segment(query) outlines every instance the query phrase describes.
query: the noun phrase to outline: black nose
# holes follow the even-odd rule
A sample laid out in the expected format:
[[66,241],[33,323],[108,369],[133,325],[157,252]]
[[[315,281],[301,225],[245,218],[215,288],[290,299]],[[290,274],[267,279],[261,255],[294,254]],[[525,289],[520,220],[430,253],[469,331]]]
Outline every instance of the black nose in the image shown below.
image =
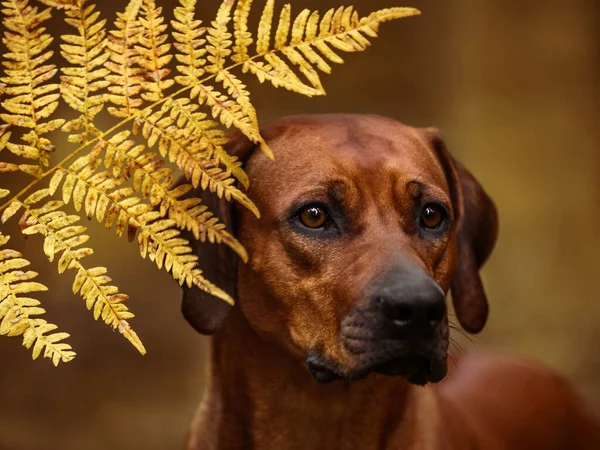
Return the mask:
[[445,318],[446,310],[445,295],[437,283],[427,274],[420,269],[416,268],[410,270],[403,270],[390,274],[377,291],[374,300],[387,320],[392,322],[395,329],[411,335],[420,335],[435,330]]

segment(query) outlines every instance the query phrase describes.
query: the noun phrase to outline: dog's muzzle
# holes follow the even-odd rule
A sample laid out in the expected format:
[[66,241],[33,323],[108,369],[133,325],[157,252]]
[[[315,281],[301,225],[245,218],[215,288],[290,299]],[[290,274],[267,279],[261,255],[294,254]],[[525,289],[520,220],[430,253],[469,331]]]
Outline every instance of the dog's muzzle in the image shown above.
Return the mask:
[[443,291],[435,281],[421,269],[415,266],[403,265],[395,268],[372,292],[367,301],[345,315],[341,322],[340,339],[352,362],[350,367],[340,368],[313,352],[307,359],[307,366],[316,379],[322,382],[328,382],[337,379],[361,379],[371,373],[406,377],[412,384],[423,385],[429,382],[437,382],[444,378],[447,368],[448,329],[445,296]]

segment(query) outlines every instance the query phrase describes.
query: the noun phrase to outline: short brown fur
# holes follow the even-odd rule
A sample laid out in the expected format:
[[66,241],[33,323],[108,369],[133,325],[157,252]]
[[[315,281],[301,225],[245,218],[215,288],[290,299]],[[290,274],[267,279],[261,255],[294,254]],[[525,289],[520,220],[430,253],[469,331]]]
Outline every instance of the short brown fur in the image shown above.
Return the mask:
[[[420,387],[410,384],[405,377],[370,374],[381,345],[370,299],[373,288],[398,261],[413,266],[434,280],[445,293],[452,290],[458,320],[469,332],[478,332],[486,322],[488,307],[478,271],[491,251],[498,231],[495,207],[473,176],[450,156],[435,130],[415,129],[378,116],[292,116],[265,127],[262,133],[277,157],[274,163],[239,137],[229,149],[243,160],[252,184],[248,193],[263,214],[259,220],[246,210],[218,205],[223,220],[231,227],[250,254],[249,264],[236,264],[231,252],[196,242],[205,269],[238,300],[233,309],[197,290],[186,290],[183,310],[190,323],[201,332],[213,333],[208,387],[190,434],[188,449],[213,449],[492,449],[577,449],[600,448],[600,434],[594,418],[565,382],[548,370],[516,358],[487,354],[462,357],[443,382]],[[339,231],[330,237],[299,231],[292,213],[303,199],[339,204]],[[444,203],[448,209],[447,230],[427,239],[416,228],[415,213],[423,197]],[[306,368],[312,354],[317,354],[342,381],[320,385]],[[444,373],[448,338],[448,322],[445,316],[435,336],[431,358],[438,358]]]

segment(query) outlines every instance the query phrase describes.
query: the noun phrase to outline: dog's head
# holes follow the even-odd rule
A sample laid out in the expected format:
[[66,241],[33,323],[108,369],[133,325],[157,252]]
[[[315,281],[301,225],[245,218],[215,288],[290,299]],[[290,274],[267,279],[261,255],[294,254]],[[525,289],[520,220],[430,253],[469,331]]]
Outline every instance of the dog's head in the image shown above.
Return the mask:
[[[451,289],[458,320],[469,332],[479,332],[486,322],[488,306],[478,271],[493,247],[498,229],[494,204],[469,172],[453,159],[435,130],[412,128],[379,116],[295,116],[277,121],[261,130],[277,158],[273,162],[243,138],[236,138],[229,149],[243,160],[251,183],[248,194],[261,211],[260,219],[240,206],[219,204],[219,212],[249,253],[249,264],[236,264],[234,254],[223,246],[196,243],[206,275],[232,293],[248,323],[262,338],[282,347],[303,361],[318,380],[359,379],[373,372],[404,376],[416,384],[439,381],[445,376],[448,342],[448,323],[445,296]],[[185,291],[183,311],[190,323],[202,333],[214,333],[225,320],[230,306],[194,288]]]

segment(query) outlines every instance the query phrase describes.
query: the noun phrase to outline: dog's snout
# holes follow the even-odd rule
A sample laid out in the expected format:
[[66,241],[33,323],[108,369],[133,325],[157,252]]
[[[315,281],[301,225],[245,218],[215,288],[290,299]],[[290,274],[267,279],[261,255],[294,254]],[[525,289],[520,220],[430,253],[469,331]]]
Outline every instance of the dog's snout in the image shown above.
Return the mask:
[[401,295],[397,296],[393,295],[386,295],[377,297],[377,301],[382,309],[387,319],[392,320],[400,326],[435,327],[440,324],[444,317],[445,313],[445,302],[443,294],[434,289],[424,289],[423,291],[411,296]]
[[435,330],[444,320],[446,313],[445,295],[437,283],[426,274],[415,270],[407,271],[403,270],[390,276],[375,295],[375,302],[387,321],[391,321],[397,330],[405,332],[410,335],[419,335],[425,332]]

